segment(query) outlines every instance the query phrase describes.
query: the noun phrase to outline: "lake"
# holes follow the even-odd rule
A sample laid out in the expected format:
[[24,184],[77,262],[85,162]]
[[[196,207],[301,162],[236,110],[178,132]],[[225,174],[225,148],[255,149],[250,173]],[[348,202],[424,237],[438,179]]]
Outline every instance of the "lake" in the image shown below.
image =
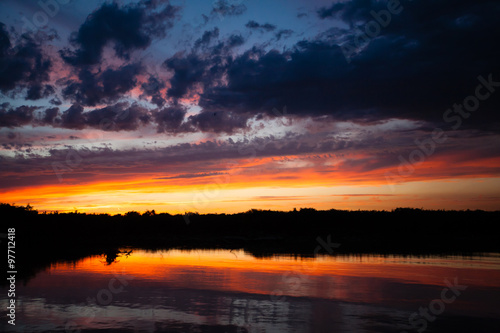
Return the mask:
[[7,325],[6,313],[8,288],[2,287],[0,298],[2,313],[1,331],[16,332],[400,332],[500,332],[500,254],[483,254],[475,256],[435,256],[357,255],[319,256],[315,258],[284,256],[258,258],[239,250],[175,250],[151,252],[139,249],[123,249],[118,257],[91,256],[74,263],[54,264],[48,269],[40,272],[25,284],[17,280],[16,293],[16,326]]

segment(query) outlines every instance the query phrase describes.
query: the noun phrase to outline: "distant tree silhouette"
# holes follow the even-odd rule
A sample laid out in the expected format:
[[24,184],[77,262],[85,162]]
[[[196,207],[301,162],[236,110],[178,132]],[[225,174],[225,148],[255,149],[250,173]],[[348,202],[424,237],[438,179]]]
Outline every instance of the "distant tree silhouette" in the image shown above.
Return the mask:
[[155,210],[149,210],[145,212],[141,215],[144,216],[152,216],[156,215],[156,214]]
[[135,211],[130,211],[126,213],[125,216],[131,218],[131,217],[134,218],[141,216],[141,214],[139,212]]

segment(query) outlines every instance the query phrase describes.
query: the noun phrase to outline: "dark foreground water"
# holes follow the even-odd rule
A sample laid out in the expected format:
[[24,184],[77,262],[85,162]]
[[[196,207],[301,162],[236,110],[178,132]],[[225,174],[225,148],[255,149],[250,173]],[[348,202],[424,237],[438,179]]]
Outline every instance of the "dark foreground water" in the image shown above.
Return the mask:
[[1,288],[0,301],[2,317],[0,331],[31,332],[405,332],[500,332],[500,257],[497,253],[471,257],[416,257],[365,255],[355,255],[307,259],[284,257],[257,259],[241,251],[217,250],[147,252],[142,250],[134,250],[120,256],[112,263],[104,257],[89,257],[74,264],[61,264],[39,273],[24,286],[19,280],[16,287],[16,309],[15,326],[7,323],[8,288]]

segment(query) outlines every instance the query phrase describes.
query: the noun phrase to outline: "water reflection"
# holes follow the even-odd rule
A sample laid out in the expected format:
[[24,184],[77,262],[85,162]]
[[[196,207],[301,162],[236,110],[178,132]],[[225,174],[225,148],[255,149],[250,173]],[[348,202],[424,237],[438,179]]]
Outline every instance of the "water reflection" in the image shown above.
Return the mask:
[[[497,331],[500,321],[500,256],[493,254],[465,258],[461,257],[361,256],[352,255],[346,256],[309,258],[277,257],[258,259],[242,251],[212,250],[149,252],[138,249],[109,250],[102,255],[90,257],[73,264],[56,264],[24,285],[18,284],[16,326],[7,325],[5,320],[1,323],[2,331],[35,332],[51,331],[70,332],[80,329],[84,332],[96,331],[145,332],[187,332],[191,331],[224,332],[397,332],[410,329],[408,318],[411,314],[440,296],[447,278],[450,282],[455,278],[468,289],[438,317],[428,325],[427,332],[453,331],[461,332],[473,326],[475,332]],[[2,290],[0,302],[2,310],[7,306],[6,291]]]

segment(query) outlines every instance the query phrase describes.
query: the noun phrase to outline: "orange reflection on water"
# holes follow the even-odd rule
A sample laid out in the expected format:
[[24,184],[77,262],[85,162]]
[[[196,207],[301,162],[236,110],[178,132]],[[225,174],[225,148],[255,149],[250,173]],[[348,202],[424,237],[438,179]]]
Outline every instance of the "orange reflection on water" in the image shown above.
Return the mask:
[[365,256],[346,256],[297,259],[290,257],[277,257],[258,259],[242,251],[216,250],[149,252],[135,249],[130,256],[121,256],[114,264],[106,265],[102,257],[88,257],[75,265],[65,264],[54,265],[49,272],[52,278],[58,275],[95,276],[103,276],[115,274],[125,274],[142,283],[164,284],[169,287],[176,288],[202,289],[259,294],[269,294],[339,299],[362,301],[381,301],[391,296],[384,291],[383,285],[388,281],[410,284],[445,286],[445,278],[451,281],[458,276],[460,284],[488,287],[500,287],[500,257],[491,257],[487,259],[469,258],[432,258]]

